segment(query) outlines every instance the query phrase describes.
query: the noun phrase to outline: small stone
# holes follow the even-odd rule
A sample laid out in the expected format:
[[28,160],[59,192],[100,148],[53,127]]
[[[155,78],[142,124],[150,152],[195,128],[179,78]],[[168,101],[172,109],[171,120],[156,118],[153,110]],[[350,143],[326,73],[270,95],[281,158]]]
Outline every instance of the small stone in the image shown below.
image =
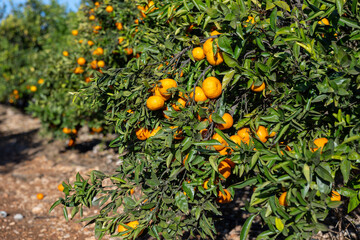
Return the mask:
[[62,237],[64,238],[70,238],[70,234],[67,234]]
[[43,208],[43,207],[41,204],[36,206],[31,210],[33,214],[40,214],[42,212]]
[[15,222],[12,222],[8,225],[11,226],[15,225]]
[[22,214],[15,214],[14,217],[15,220],[22,220],[24,218]]
[[7,212],[3,211],[0,211],[0,217],[4,218],[7,217]]

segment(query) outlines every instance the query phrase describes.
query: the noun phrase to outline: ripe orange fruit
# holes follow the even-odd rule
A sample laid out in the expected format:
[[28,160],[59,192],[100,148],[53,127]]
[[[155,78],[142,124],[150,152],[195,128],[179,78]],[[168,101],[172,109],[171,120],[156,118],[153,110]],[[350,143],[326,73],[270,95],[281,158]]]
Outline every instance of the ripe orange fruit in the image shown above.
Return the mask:
[[165,96],[169,96],[172,94],[167,91],[167,90],[171,88],[176,88],[177,86],[177,84],[175,80],[171,79],[163,79],[159,81],[162,84],[158,87],[159,89],[159,93],[160,91],[161,95]]
[[102,55],[104,52],[104,50],[100,47],[99,46],[96,50],[97,55]]
[[159,125],[157,128],[152,130],[149,136],[150,137],[155,136],[157,133],[161,128]]
[[222,124],[218,124],[218,128],[221,130],[223,130],[231,128],[233,125],[233,120],[232,116],[228,113],[225,113],[222,117],[222,119],[227,123]]
[[77,63],[80,65],[84,65],[86,62],[85,58],[81,57],[79,59],[78,57]]
[[82,38],[80,41],[79,39],[79,43],[82,44],[83,42]]
[[221,161],[219,165],[218,166],[218,170],[221,175],[226,179],[231,175],[231,166],[225,161]]
[[208,185],[209,179],[208,179],[205,181],[204,182],[202,185],[202,186],[206,191],[208,189]]
[[149,138],[150,134],[149,130],[146,128],[138,128],[135,133],[138,139],[141,140],[147,140],[145,139]]
[[324,18],[319,21],[318,22],[319,25],[326,25],[326,26],[330,25],[329,20],[326,18]]
[[62,192],[63,192],[64,188],[65,187],[61,184],[58,185],[58,190]]
[[45,196],[41,193],[38,193],[36,196],[38,200],[42,200],[44,197]]
[[38,85],[39,83],[40,85],[44,83],[44,79],[39,79],[38,81]]
[[32,92],[36,92],[37,91],[37,87],[33,85],[31,86],[30,87],[30,91]]
[[148,109],[153,111],[158,110],[163,108],[165,103],[163,99],[159,96],[158,96],[154,95],[156,96],[151,96],[147,99],[146,104],[146,105],[148,108]]
[[157,85],[154,89],[154,96],[158,96],[162,98],[165,102],[167,100],[172,96],[168,95],[170,96],[164,96],[160,93],[159,88]]
[[202,88],[204,92],[207,97],[208,98],[212,99],[216,98],[220,96],[222,92],[222,85],[220,81],[217,78],[213,77],[209,77],[205,79],[202,84]]
[[93,69],[97,69],[97,62],[98,61],[94,60],[90,63],[91,68]]
[[176,111],[180,111],[181,108],[185,108],[187,101],[186,103],[186,99],[180,97],[179,99],[178,97],[177,103],[172,104],[173,109]]
[[183,160],[183,165],[185,165],[188,158],[188,153]]
[[76,144],[75,139],[70,139],[68,143],[68,146],[71,147],[75,146],[75,142]]
[[219,151],[224,149],[225,147],[226,145],[227,147],[227,142],[217,133],[215,133],[212,138],[213,139],[218,141],[223,145],[214,145],[212,146],[216,149],[215,150]]
[[287,201],[286,203],[286,198],[287,192],[283,192],[279,198],[279,204],[283,206],[288,206]]
[[239,145],[241,145],[242,140],[240,136],[238,135],[232,135],[230,138],[233,142]]
[[218,197],[216,201],[217,201],[217,202],[222,204],[231,202],[231,196],[230,192],[226,189],[224,189],[224,191],[225,195],[222,195],[224,194],[220,191],[218,191]]
[[63,56],[68,56],[69,54],[69,52],[68,51],[64,51],[62,52]]
[[266,128],[263,126],[259,126],[256,132],[256,133],[260,140],[261,141],[265,143],[267,140],[269,136],[267,128]]
[[62,131],[64,132],[62,133],[69,134],[71,133],[71,129],[70,129],[66,127],[64,127]]
[[91,128],[93,132],[99,133],[104,129],[101,127],[96,127],[98,128],[93,127]]
[[123,37],[119,37],[118,39],[118,43],[121,44],[124,40],[124,38]]
[[103,68],[105,66],[105,62],[101,60],[100,61],[99,60],[97,64],[98,66],[99,67]]
[[237,135],[242,139],[240,140],[246,144],[249,144],[250,136],[250,129],[248,128],[244,128],[240,129],[237,133]]
[[[208,99],[205,94],[202,88],[200,87],[196,87],[195,90],[195,102],[206,101]],[[194,93],[192,89],[192,91],[190,95],[191,98],[193,98]]]
[[94,42],[90,40],[89,39],[87,43],[89,46],[93,46],[94,44]]
[[84,71],[84,69],[80,67],[76,67],[74,71],[75,74],[82,74]]
[[[219,48],[218,48],[216,53],[213,52],[213,48],[212,43],[213,45],[214,38],[210,38],[204,43],[203,48],[205,54],[208,62],[212,65],[215,66],[220,64],[223,62],[223,58],[222,53],[221,53]],[[214,31],[214,32],[211,33],[212,37],[214,35],[218,35],[219,33]]]
[[133,54],[133,49],[131,48],[125,48],[124,50],[127,55],[129,55]]
[[326,138],[317,138],[319,139],[315,139],[314,142],[314,144],[318,147],[311,150],[314,152],[316,151],[320,148],[322,152],[322,149],[328,141],[328,139]]
[[205,58],[205,54],[203,49],[201,47],[197,47],[192,50],[192,54],[195,60],[198,61],[203,60]]
[[178,129],[174,134],[174,139],[179,140],[183,139],[184,137],[182,135],[182,130],[177,128],[179,127],[177,126],[170,126],[170,129]]
[[[248,19],[244,22],[254,24],[255,22],[255,21],[254,17],[250,16],[248,16]],[[249,25],[245,24],[244,23],[244,27],[247,27]]]
[[99,7],[100,3],[98,2],[96,2],[93,4],[97,7]]
[[265,82],[264,82],[259,86],[255,86],[253,83],[251,86],[251,90],[255,92],[260,92],[264,90],[265,88]]
[[236,167],[235,166],[235,163],[229,158],[224,159],[223,161],[227,162],[230,166],[232,168]]
[[332,189],[331,195],[331,199],[330,197],[331,201],[341,201],[341,196],[337,191],[333,190]]
[[113,7],[111,6],[107,6],[105,10],[109,13],[111,13],[113,11]]
[[117,21],[116,26],[118,30],[122,30],[123,28],[123,24],[122,23],[118,23]]
[[219,151],[218,151],[221,156],[231,155],[233,151],[230,147],[225,147],[225,148]]
[[95,20],[95,16],[94,15],[90,15],[92,16],[89,16],[89,20],[91,21]]
[[78,34],[78,30],[72,30],[72,32],[71,32],[73,36],[77,36]]
[[76,129],[72,129],[71,132],[76,135],[77,134],[77,130]]

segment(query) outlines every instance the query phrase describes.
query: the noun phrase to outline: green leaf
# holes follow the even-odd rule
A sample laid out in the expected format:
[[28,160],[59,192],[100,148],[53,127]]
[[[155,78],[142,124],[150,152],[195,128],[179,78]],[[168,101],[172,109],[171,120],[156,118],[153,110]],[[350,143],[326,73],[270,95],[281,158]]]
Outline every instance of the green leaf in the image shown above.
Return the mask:
[[344,2],[343,0],[336,0],[335,3],[336,3],[336,7],[338,11],[338,14],[341,16],[343,12],[343,8]]
[[191,184],[185,181],[184,180],[182,185],[183,189],[188,197],[192,200],[194,199],[195,190],[193,186],[191,186]]
[[273,31],[274,30],[275,32],[276,28],[277,14],[277,8],[274,8],[274,9],[271,14],[270,17],[270,25]]
[[360,27],[357,22],[354,21],[347,18],[341,17],[340,16],[339,22],[340,22],[349,26],[353,28],[360,28]]
[[233,78],[234,75],[236,71],[234,70],[230,70],[230,71],[226,73],[222,81],[222,90],[224,90],[228,84]]
[[214,122],[220,124],[224,124],[226,123],[222,117],[220,115],[216,113],[212,113],[212,116],[211,117]]
[[350,176],[351,165],[351,162],[348,160],[346,159],[342,161],[340,165],[341,172],[343,176],[344,180],[345,185],[348,181]]
[[244,224],[243,223],[242,229],[240,233],[240,240],[246,240],[250,230],[252,224],[254,220],[254,218],[258,215],[253,215],[249,217],[248,217]]
[[360,203],[360,202],[358,198],[357,194],[352,194],[350,197],[349,203],[348,206],[348,213],[349,213],[356,208],[357,208],[357,207]]
[[49,213],[57,206],[62,202],[62,199],[60,199],[58,200],[52,204],[52,205],[49,210]]
[[318,175],[318,176],[324,180],[329,182],[330,183],[334,182],[333,181],[333,179],[331,175],[326,169],[321,166],[317,166],[315,169],[315,171]]
[[236,59],[235,59],[228,54],[224,52],[222,53],[224,60],[224,61],[228,66],[232,68],[236,67],[240,68],[240,66]]
[[284,9],[285,10],[289,12],[291,11],[290,6],[284,1],[274,1],[276,2],[272,2],[279,7]]
[[225,52],[231,55],[232,56],[234,56],[233,49],[232,51],[231,44],[231,40],[224,35],[220,35],[220,37],[218,39],[219,48],[224,52]]
[[283,231],[284,227],[284,225],[281,219],[276,217],[275,218],[275,225],[277,229],[281,232]]
[[175,196],[175,202],[177,206],[180,210],[186,214],[190,213],[189,212],[189,210],[187,198],[188,198],[184,193],[180,191],[181,192],[177,192]]

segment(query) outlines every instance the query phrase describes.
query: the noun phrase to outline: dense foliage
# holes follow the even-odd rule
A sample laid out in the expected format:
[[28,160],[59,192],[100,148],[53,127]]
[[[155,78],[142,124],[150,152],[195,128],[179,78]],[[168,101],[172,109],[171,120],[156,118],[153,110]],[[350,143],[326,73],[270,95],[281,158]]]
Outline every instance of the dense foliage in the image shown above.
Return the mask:
[[[95,224],[95,234],[99,238],[106,234],[132,239],[145,231],[156,238],[173,239],[197,235],[203,238],[214,238],[216,233],[214,215],[220,215],[219,205],[229,203],[234,197],[236,190],[250,186],[255,190],[244,208],[251,214],[242,229],[241,238],[245,240],[255,216],[259,215],[266,226],[258,239],[277,238],[281,235],[290,239],[308,239],[319,231],[327,231],[329,227],[322,223],[336,211],[344,211],[339,228],[347,221],[345,216],[360,204],[359,166],[360,112],[360,56],[359,52],[360,20],[358,1],[272,1],[245,1],[241,0],[215,1],[190,0],[138,1],[91,1],[83,5],[77,15],[78,26],[71,29],[77,44],[70,44],[60,51],[68,51],[68,56],[54,54],[47,60],[48,68],[43,74],[44,78],[52,79],[41,94],[35,96],[29,108],[50,128],[65,132],[63,128],[78,128],[82,126],[106,127],[119,135],[110,145],[119,148],[121,165],[111,176],[94,170],[88,180],[78,174],[75,183],[63,182],[65,196],[54,203],[51,209],[63,204],[65,218],[69,218],[67,208],[72,208],[71,217],[97,203],[101,208],[100,214],[83,220]],[[69,106],[68,98],[74,98],[74,104]],[[95,80],[86,84],[85,77]]]

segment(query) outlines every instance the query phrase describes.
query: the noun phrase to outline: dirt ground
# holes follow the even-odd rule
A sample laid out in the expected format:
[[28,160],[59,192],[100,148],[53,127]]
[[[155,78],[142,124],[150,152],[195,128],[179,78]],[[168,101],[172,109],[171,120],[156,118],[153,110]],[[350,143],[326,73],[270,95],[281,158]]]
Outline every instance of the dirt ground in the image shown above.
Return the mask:
[[[0,239],[39,240],[67,239],[72,240],[95,240],[93,225],[84,228],[85,223],[77,223],[73,220],[66,223],[61,208],[56,208],[49,214],[49,207],[63,194],[56,187],[66,178],[72,183],[78,171],[85,177],[92,170],[100,170],[111,173],[119,164],[114,149],[107,148],[105,143],[101,141],[104,136],[90,134],[84,130],[80,130],[76,147],[72,149],[66,148],[66,141],[54,141],[39,134],[40,124],[39,120],[31,117],[14,108],[0,104],[0,211],[5,211],[9,216],[0,218]],[[218,234],[217,239],[239,239],[241,226],[249,215],[240,208],[244,206],[244,200],[250,198],[251,190],[239,192],[233,202],[221,208],[223,215],[217,225]],[[255,239],[258,234],[264,230],[259,223],[259,218],[257,218],[250,233],[251,239]],[[339,239],[337,234],[327,235],[318,234],[312,239]],[[84,211],[84,215],[95,215],[99,209],[94,208]],[[360,239],[353,230],[350,238],[345,237],[344,239]],[[40,192],[45,196],[43,200],[38,200],[35,195]],[[21,214],[24,218],[20,220],[13,219],[16,214]],[[355,228],[360,228],[360,217]],[[150,239],[144,235],[143,239]],[[109,239],[107,236],[102,239]]]

